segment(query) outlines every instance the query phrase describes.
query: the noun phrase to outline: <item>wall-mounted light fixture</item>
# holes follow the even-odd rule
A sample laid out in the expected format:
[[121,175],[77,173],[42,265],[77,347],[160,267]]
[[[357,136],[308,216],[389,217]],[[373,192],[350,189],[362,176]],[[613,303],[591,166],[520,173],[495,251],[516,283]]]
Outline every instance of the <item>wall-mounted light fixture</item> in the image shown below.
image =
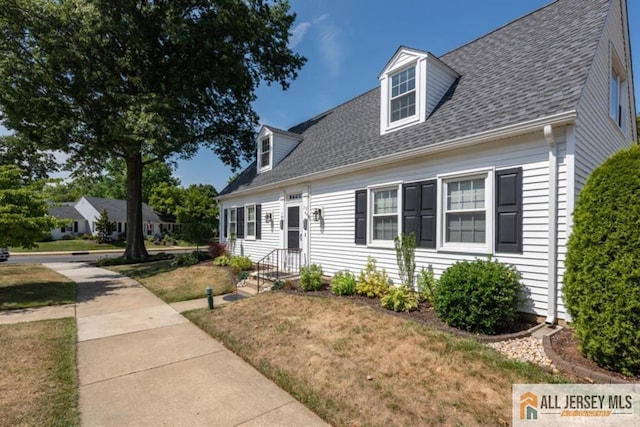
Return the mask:
[[265,221],[266,223],[270,223],[274,220],[273,219],[272,213],[268,212],[266,213],[265,214]]
[[320,221],[322,218],[322,209],[318,208],[315,208],[312,213],[313,221],[316,222]]

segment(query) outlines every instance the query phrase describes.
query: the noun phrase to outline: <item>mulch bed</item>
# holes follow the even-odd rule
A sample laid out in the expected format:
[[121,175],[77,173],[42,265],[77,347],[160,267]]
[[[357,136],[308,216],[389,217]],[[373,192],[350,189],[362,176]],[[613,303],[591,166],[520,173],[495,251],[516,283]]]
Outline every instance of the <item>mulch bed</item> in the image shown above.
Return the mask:
[[359,304],[366,305],[375,310],[415,321],[435,328],[439,330],[463,337],[476,339],[483,342],[494,342],[523,337],[529,335],[529,329],[537,325],[536,324],[520,320],[509,327],[497,335],[489,335],[469,332],[452,327],[448,325],[438,318],[431,304],[420,302],[417,310],[410,312],[396,312],[389,310],[382,306],[378,298],[370,298],[358,295],[344,296],[339,296],[332,294],[326,285],[324,289],[318,291],[308,292],[303,291],[294,285],[292,288],[282,291],[292,294],[308,296],[313,296],[337,298],[345,298]]
[[632,377],[627,377],[619,373],[615,372],[599,367],[596,363],[582,355],[579,349],[579,343],[572,328],[564,327],[562,330],[550,336],[550,340],[552,348],[564,361],[574,365],[582,367],[601,374],[631,383],[640,382],[640,376]]

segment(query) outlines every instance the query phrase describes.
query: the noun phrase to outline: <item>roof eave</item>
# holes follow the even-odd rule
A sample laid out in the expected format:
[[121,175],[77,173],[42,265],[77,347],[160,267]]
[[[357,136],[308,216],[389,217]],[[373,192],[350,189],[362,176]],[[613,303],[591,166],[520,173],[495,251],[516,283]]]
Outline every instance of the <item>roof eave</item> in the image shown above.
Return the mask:
[[543,130],[546,125],[559,126],[574,124],[577,117],[576,109],[564,112],[498,128],[475,134],[444,141],[438,143],[368,160],[318,172],[311,173],[265,185],[239,190],[217,197],[221,201],[241,195],[270,190],[313,180],[322,179],[406,160],[421,156],[485,143]]

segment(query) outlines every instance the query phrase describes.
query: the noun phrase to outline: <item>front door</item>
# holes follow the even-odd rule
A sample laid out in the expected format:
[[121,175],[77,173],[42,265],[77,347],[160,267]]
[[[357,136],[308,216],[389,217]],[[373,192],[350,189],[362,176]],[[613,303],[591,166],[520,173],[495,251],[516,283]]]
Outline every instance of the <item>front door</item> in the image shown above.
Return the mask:
[[289,249],[299,249],[300,247],[301,234],[300,225],[300,206],[287,206],[287,242],[286,247]]

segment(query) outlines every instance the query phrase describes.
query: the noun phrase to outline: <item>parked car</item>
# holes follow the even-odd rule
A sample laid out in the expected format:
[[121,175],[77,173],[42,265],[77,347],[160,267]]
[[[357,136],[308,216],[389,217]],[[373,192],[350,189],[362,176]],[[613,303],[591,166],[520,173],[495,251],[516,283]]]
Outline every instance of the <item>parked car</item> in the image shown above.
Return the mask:
[[3,261],[8,260],[10,255],[8,249],[5,247],[0,247],[0,261]]

